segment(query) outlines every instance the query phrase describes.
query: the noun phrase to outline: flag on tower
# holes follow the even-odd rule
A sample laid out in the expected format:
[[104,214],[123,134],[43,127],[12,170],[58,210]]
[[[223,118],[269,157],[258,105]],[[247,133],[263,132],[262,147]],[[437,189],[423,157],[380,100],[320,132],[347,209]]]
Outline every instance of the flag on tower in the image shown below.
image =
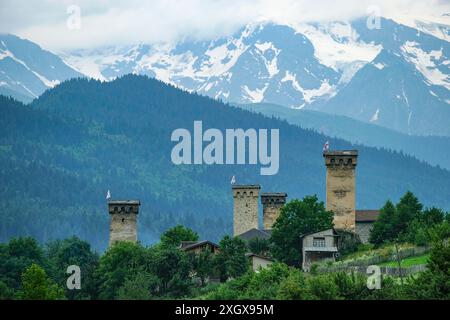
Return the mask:
[[323,152],[330,150],[329,149],[329,141],[326,141],[326,142],[323,147]]
[[109,188],[106,195],[106,199],[108,200],[111,199],[111,196]]
[[233,175],[231,180],[231,184],[233,185],[236,184],[236,179],[234,175]]

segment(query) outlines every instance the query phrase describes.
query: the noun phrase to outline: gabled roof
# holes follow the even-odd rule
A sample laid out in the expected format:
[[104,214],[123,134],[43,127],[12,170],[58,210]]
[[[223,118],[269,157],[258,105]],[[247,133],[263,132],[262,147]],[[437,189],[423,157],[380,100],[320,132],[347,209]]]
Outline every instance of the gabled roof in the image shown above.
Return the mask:
[[378,211],[380,210],[356,210],[355,214],[355,218],[356,222],[375,222],[378,218],[380,212]]
[[338,234],[334,228],[330,228],[326,229],[318,231],[305,234],[300,235],[300,238],[305,238],[303,237],[308,236],[323,232],[331,229],[332,231],[333,229],[333,234],[334,236],[338,236]]
[[258,258],[270,261],[274,261],[274,260],[268,257],[259,255],[252,253],[248,253],[247,252],[246,257],[258,257]]
[[192,241],[186,242],[182,242],[179,248],[182,250],[186,251],[187,250],[191,250],[208,244],[213,247],[218,248],[220,247],[216,244],[208,240],[201,240],[203,241],[198,241],[190,242]]
[[200,241],[181,241],[181,243],[179,247],[181,249],[182,249],[188,246],[198,243]]
[[271,230],[262,230],[254,228],[251,229],[237,236],[239,238],[247,241],[255,238],[264,239],[269,239],[271,235]]

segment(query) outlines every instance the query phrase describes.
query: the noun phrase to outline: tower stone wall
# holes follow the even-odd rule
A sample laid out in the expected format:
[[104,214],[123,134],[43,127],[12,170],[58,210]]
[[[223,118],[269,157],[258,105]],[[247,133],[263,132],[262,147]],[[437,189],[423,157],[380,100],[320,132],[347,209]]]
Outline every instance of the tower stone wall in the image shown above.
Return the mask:
[[325,163],[326,167],[326,209],[334,212],[334,227],[338,229],[355,232],[355,181],[356,176],[355,171],[357,163],[358,152],[355,150],[350,150],[346,151],[328,151],[324,152]]
[[260,187],[259,185],[232,185],[233,199],[234,200],[233,207],[233,220],[234,236],[237,236],[249,230],[254,228],[258,229],[259,225],[258,216],[258,203]]
[[277,219],[279,217],[282,206],[286,203],[286,199],[287,195],[286,193],[261,193],[261,200],[263,207],[263,228],[266,230],[270,230]]
[[137,200],[128,200],[124,201],[108,201],[108,209],[110,216],[110,229],[109,246],[113,245],[116,241],[126,241],[137,242],[137,217],[139,210],[140,202]]

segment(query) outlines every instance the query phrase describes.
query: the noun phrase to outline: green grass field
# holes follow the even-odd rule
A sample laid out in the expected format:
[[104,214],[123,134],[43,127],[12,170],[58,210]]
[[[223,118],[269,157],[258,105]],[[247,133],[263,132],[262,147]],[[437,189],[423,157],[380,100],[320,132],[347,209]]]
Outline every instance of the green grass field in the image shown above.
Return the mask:
[[[416,265],[427,264],[429,256],[431,256],[429,254],[425,254],[423,255],[406,258],[401,260],[401,267],[410,267]],[[379,266],[397,267],[399,262],[395,261],[389,261],[381,264]]]

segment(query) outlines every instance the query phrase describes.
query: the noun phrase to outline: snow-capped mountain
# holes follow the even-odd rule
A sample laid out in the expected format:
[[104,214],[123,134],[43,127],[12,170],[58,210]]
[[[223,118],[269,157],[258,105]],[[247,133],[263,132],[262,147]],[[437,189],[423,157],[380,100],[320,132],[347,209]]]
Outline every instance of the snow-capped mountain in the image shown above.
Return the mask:
[[211,41],[193,42],[186,41],[172,45],[151,46],[142,44],[134,46],[73,52],[65,56],[67,62],[83,72],[97,78],[108,80],[130,72],[149,75],[182,88],[234,103],[274,103],[296,108],[307,108],[347,116],[393,129],[409,134],[432,135],[450,135],[450,83],[448,27],[441,23],[414,21],[415,29],[387,19],[382,19],[380,29],[369,29],[364,18],[351,23],[343,22],[288,25],[263,24],[249,25],[230,36]]
[[383,47],[375,59],[361,68],[354,76],[350,82],[331,99],[325,103],[320,103],[310,106],[314,109],[347,116],[360,120],[376,124],[409,134],[430,135],[450,135],[450,46],[448,42],[414,29],[398,24],[391,20],[383,20],[381,30],[371,30],[367,28],[364,21],[356,21],[352,26],[358,32],[360,40]]
[[[15,52],[32,52],[28,50],[11,49],[14,38],[4,42],[0,48],[0,90],[13,90],[22,94],[38,95],[59,81],[82,74],[98,79],[108,81],[129,73],[145,74],[184,89],[234,103],[272,103],[298,109],[303,108],[343,115],[382,126],[409,134],[422,135],[450,135],[450,72],[449,23],[414,20],[403,24],[387,19],[381,19],[381,29],[369,29],[364,18],[351,22],[313,23],[300,23],[293,25],[278,25],[271,23],[249,24],[232,35],[208,41],[183,41],[178,43],[153,45],[143,44],[71,51],[59,54],[67,65],[49,53],[58,63],[38,58],[32,59],[47,72],[30,67],[30,62]],[[13,60],[18,67],[26,70],[21,73],[6,68]],[[59,76],[51,75],[50,70],[60,70]],[[34,53],[27,57],[40,57]],[[33,46],[28,41],[25,46]]]
[[296,107],[300,107],[318,99],[334,95],[341,75],[334,69],[321,63],[314,54],[314,46],[307,38],[290,27],[270,24],[247,25],[232,36],[204,42],[184,42],[173,45],[152,46],[140,45],[133,47],[117,49],[105,49],[108,55],[103,55],[95,51],[86,55],[86,52],[76,52],[65,58],[68,62],[83,71],[83,66],[97,66],[90,69],[90,75],[102,79],[110,80],[118,76],[131,72],[149,75],[191,91],[195,91],[219,99],[241,103],[271,102]]
[[52,87],[64,80],[71,78],[85,76],[76,71],[63,62],[61,58],[56,55],[44,50],[34,43],[9,34],[0,34],[0,94],[12,96],[23,101],[29,101],[37,97],[47,89]]

